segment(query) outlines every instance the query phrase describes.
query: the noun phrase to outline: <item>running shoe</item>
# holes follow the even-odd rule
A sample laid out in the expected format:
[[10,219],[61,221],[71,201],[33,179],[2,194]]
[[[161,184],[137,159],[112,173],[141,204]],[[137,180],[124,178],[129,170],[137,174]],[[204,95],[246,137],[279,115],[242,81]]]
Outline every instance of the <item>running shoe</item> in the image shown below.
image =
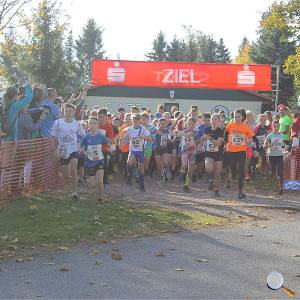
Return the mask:
[[140,187],[140,192],[141,192],[145,193],[146,191],[145,190],[145,186],[141,184]]
[[238,199],[242,200],[240,199],[245,199],[246,198],[246,194],[242,192],[239,192],[238,197]]
[[187,193],[191,193],[191,192],[188,186],[186,185],[184,185],[183,190],[183,191]]
[[208,190],[213,190],[214,186],[213,181],[209,181],[208,186]]
[[96,207],[97,206],[98,207],[102,206],[103,202],[103,198],[99,198],[97,201]]
[[283,195],[283,188],[281,188],[278,193],[278,195]]
[[74,202],[76,202],[80,200],[80,199],[77,193],[73,193],[71,197]]

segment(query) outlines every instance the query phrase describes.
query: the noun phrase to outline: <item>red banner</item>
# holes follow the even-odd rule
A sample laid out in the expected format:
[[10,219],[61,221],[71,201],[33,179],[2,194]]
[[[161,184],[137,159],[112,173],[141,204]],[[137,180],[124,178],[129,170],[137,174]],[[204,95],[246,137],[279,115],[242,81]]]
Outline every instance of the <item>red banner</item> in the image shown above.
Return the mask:
[[217,89],[244,90],[271,91],[272,87],[271,78],[271,65],[253,65],[231,64],[212,64],[190,63],[164,62],[121,61],[94,59],[92,65],[92,86],[104,86],[108,85],[146,87],[204,88]]

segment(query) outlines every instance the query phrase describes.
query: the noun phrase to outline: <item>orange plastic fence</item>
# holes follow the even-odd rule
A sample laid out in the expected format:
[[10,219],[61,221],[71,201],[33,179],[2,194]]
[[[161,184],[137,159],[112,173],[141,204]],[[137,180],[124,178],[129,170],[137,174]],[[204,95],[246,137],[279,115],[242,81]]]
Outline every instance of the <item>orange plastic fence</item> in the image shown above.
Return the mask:
[[54,156],[52,145],[50,139],[36,139],[34,140],[29,140],[14,142],[1,141],[0,150],[0,202],[4,201],[24,195],[29,195],[43,191],[47,188],[54,187],[58,182],[58,164]]
[[300,182],[300,149],[299,149],[292,151],[292,156],[284,160],[284,180],[299,180]]

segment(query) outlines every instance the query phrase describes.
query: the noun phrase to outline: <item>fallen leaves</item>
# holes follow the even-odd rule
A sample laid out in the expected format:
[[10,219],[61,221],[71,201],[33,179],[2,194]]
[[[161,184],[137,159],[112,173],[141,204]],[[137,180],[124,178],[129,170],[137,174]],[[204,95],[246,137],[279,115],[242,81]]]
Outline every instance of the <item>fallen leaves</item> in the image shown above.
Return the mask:
[[29,208],[31,210],[33,210],[38,209],[37,205],[33,204],[34,205],[30,205]]
[[293,255],[293,257],[299,258],[300,256],[300,254],[297,254]]
[[117,260],[122,260],[122,258],[121,254],[117,252],[111,251],[111,254],[110,252],[112,259]]
[[160,251],[156,251],[154,254],[155,256],[159,257],[163,257],[166,255],[164,253]]
[[69,248],[65,246],[62,246],[57,249],[64,251],[68,251],[69,249]]
[[59,268],[59,271],[63,272],[67,272],[71,270],[67,267],[65,266],[64,266],[63,266]]
[[246,234],[246,237],[253,237],[255,235],[251,234]]
[[295,214],[295,212],[290,210],[284,210],[285,213],[291,214]]
[[178,268],[176,268],[175,271],[184,271],[184,269]]
[[99,250],[95,249],[88,255],[93,256],[95,256],[99,254],[101,252]]
[[102,262],[98,260],[98,261],[95,262],[95,265],[99,265],[97,266],[104,264]]
[[26,261],[22,258],[17,258],[16,261],[20,263],[22,263]]
[[207,259],[202,259],[194,258],[195,261],[200,263],[207,262]]

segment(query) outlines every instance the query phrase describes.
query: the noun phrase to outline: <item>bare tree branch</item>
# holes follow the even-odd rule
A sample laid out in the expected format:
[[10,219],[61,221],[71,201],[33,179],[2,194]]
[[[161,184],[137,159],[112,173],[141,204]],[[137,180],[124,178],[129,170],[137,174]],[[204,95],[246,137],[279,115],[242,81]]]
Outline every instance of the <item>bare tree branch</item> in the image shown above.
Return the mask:
[[1,32],[6,28],[7,28],[9,24],[13,19],[21,10],[25,4],[27,4],[32,1],[30,0],[0,0],[0,32]]

